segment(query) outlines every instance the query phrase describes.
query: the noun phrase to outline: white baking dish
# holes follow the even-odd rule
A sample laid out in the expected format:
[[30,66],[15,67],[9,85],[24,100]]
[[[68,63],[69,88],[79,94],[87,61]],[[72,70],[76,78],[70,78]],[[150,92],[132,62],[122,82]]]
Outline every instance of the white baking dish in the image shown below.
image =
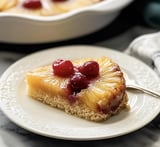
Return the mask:
[[64,14],[53,16],[37,16],[18,14],[0,13],[0,42],[19,43],[43,43],[61,41],[69,39],[74,38],[91,33],[107,25],[112,21],[114,20],[117,15],[118,15],[120,10],[133,1],[134,0],[105,0],[97,4],[80,9],[69,12]]

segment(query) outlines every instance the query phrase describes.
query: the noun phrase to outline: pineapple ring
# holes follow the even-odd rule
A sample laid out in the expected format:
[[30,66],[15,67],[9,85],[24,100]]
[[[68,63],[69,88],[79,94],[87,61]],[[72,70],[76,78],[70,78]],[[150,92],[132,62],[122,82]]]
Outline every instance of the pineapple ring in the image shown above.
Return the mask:
[[110,110],[112,106],[114,110],[116,108],[116,104],[118,107],[118,105],[122,100],[125,94],[126,87],[125,86],[125,80],[121,71],[118,65],[119,64],[114,63],[111,59],[104,57],[96,59],[84,59],[79,61],[75,61],[74,64],[77,65],[81,65],[85,62],[91,60],[98,62],[100,69],[100,74],[99,78],[93,81],[87,89],[83,89],[78,95],[83,102],[87,103],[88,106],[93,110],[97,111],[97,109],[99,109],[103,111],[110,111]]
[[14,7],[17,5],[18,1],[19,0],[0,0],[0,11],[4,11]]

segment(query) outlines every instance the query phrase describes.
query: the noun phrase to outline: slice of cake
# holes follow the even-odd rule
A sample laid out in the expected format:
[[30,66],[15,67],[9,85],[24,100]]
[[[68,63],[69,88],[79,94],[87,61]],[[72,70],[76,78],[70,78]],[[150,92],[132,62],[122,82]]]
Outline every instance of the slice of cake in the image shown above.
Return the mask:
[[103,121],[113,115],[118,113],[122,109],[128,106],[127,102],[128,100],[126,92],[125,80],[119,66],[110,59],[106,57],[102,57],[95,59],[89,58],[76,60],[72,61],[68,60],[58,60],[54,61],[52,65],[47,65],[36,69],[27,73],[26,77],[27,91],[28,95],[33,98],[51,106],[58,108],[66,112],[71,114],[88,120],[95,121]]

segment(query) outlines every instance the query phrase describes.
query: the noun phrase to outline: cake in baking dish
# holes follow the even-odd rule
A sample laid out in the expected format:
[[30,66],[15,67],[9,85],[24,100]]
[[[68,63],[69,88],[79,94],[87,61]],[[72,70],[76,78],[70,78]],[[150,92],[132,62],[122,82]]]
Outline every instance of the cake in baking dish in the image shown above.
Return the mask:
[[0,12],[3,11],[7,10],[14,7],[18,4],[18,0],[0,0]]
[[64,13],[81,8],[95,4],[103,0],[0,0],[0,12],[9,12],[14,13],[27,14],[43,16],[47,16],[60,14]]
[[118,65],[110,59],[106,57],[95,58],[89,58],[79,59],[71,61],[70,60],[58,59],[54,61],[52,65],[48,65],[40,67],[31,71],[26,74],[26,78],[27,92],[29,96],[37,100],[56,108],[58,108],[70,114],[92,121],[103,121],[107,119],[111,116],[116,114],[123,109],[128,107],[128,99],[126,91],[125,80],[122,72]]

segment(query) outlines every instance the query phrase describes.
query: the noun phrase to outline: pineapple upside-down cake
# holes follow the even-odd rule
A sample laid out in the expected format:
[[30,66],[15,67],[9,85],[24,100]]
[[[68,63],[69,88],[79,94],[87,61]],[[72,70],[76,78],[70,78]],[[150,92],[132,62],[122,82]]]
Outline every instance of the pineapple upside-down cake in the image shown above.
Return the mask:
[[128,99],[126,91],[125,80],[122,72],[119,66],[110,59],[106,57],[95,58],[86,58],[74,60],[73,61],[61,59],[57,59],[50,65],[43,66],[29,72],[26,75],[27,92],[29,96],[44,103],[62,110],[68,113],[88,120],[95,121],[103,121],[107,119],[111,116],[116,114],[123,109],[128,107]]

